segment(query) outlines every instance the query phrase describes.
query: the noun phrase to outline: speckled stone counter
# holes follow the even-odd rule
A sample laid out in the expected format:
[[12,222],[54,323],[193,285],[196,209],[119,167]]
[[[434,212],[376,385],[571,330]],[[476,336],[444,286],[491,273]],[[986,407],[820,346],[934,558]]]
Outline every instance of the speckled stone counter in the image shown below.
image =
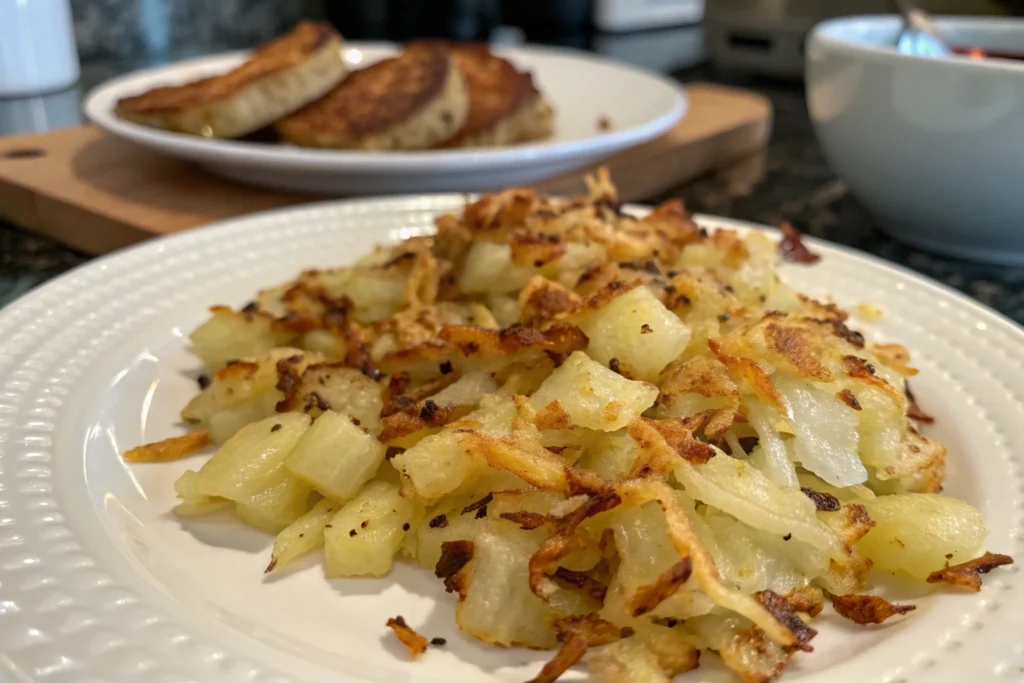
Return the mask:
[[[881,232],[875,222],[828,168],[814,139],[800,85],[725,77],[706,65],[675,72],[680,80],[716,81],[758,90],[770,98],[775,108],[775,123],[772,141],[766,154],[764,178],[755,183],[737,183],[734,177],[712,177],[672,191],[651,201],[680,196],[691,210],[771,224],[787,219],[809,234],[867,251],[912,269],[962,291],[1020,323],[1024,323],[1024,268],[998,267],[931,255],[898,243]],[[36,285],[88,259],[53,242],[0,222],[0,304],[6,303]],[[137,59],[85,64],[82,88],[144,62]],[[75,115],[66,111],[62,121]],[[0,124],[4,108],[0,102]]]

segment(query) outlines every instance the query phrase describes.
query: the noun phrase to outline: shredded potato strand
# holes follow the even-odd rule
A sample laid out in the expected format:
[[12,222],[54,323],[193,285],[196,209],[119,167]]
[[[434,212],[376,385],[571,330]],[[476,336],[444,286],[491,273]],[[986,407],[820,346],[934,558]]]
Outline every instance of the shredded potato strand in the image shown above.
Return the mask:
[[693,577],[716,604],[745,616],[761,628],[774,640],[783,645],[795,645],[797,641],[793,633],[781,623],[755,599],[731,589],[724,584],[712,557],[701,545],[682,510],[673,490],[666,483],[640,480],[624,483],[619,489],[625,503],[635,505],[652,500],[656,501],[664,512],[668,523],[669,535],[673,545],[682,557],[690,557],[693,565]]

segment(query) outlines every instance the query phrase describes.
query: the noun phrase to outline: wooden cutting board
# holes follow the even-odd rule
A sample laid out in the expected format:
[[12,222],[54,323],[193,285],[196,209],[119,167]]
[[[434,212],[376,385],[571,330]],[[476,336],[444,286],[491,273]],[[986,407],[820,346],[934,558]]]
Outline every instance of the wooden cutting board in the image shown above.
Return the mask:
[[[49,236],[90,254],[101,254],[155,236],[170,234],[232,216],[324,198],[249,188],[210,176],[191,164],[152,152],[107,135],[91,125],[34,135],[0,138],[0,218]],[[642,201],[707,173],[726,168],[763,150],[770,134],[771,106],[763,97],[745,91],[707,84],[688,84],[689,110],[683,121],[661,138],[613,156],[605,161],[624,201]],[[544,182],[539,187],[553,193],[572,193],[582,189],[579,172]]]

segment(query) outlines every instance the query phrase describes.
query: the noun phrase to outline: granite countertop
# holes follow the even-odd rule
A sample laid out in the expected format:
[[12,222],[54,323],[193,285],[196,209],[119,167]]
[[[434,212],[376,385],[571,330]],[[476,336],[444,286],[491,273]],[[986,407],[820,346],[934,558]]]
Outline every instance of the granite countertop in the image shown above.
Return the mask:
[[[680,196],[690,210],[723,215],[771,225],[786,219],[809,234],[869,252],[912,269],[962,291],[1024,325],[1024,268],[979,264],[928,254],[894,241],[879,230],[873,219],[829,169],[816,143],[806,109],[802,85],[724,75],[705,63],[672,72],[680,81],[710,81],[749,88],[768,96],[775,108],[774,132],[766,154],[763,178],[753,184],[737,182],[734,174],[711,177],[670,191],[650,201]],[[87,256],[0,221],[0,305],[7,303],[42,282],[88,260]],[[85,64],[79,91],[112,75],[137,67],[139,61],[123,60],[116,63]],[[78,98],[71,93],[48,98],[56,102],[57,120],[74,123]],[[0,131],[11,133],[10,101],[0,103]]]

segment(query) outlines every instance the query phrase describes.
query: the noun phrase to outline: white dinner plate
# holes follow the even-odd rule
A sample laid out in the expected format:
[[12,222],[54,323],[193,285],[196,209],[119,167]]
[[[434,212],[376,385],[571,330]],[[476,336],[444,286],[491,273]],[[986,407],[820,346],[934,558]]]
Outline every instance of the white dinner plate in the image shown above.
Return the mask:
[[[325,580],[318,559],[269,580],[263,578],[272,538],[226,518],[180,521],[171,514],[176,476],[201,462],[202,455],[167,464],[124,465],[118,453],[129,447],[182,433],[175,416],[195,391],[199,362],[188,353],[186,336],[217,302],[241,306],[259,288],[291,278],[303,268],[346,264],[378,242],[428,231],[436,213],[462,208],[460,195],[328,203],[255,215],[138,246],[94,261],[50,282],[0,312],[0,679],[108,683],[327,681],[342,683],[427,681],[441,683],[519,682],[532,677],[549,653],[486,646],[461,634],[454,623],[454,600],[429,571],[400,562],[386,579]],[[805,292],[850,306],[863,302],[882,306],[887,315],[864,332],[907,344],[921,373],[912,383],[923,408],[937,418],[927,431],[950,448],[946,492],[978,506],[989,522],[987,549],[1024,558],[1024,363],[1024,331],[959,294],[871,257],[808,239],[823,260],[815,266],[782,265],[782,275]],[[1024,581],[1016,566],[994,571],[979,594],[923,590],[893,595],[914,600],[918,611],[893,624],[865,629],[823,613],[812,653],[799,653],[781,681],[887,683],[1019,680],[1024,669]],[[386,619],[400,614],[426,637],[445,637],[448,644],[411,663],[385,627]],[[682,681],[719,680],[713,658],[704,657],[701,669]],[[730,220],[704,217],[703,225],[750,228]]]
[[[195,161],[214,174],[245,183],[279,189],[335,195],[488,190],[528,184],[590,166],[619,151],[655,139],[677,123],[687,110],[682,86],[662,76],[576,50],[533,46],[496,48],[496,52],[532,74],[537,85],[555,107],[555,135],[548,140],[506,147],[402,152],[369,152],[304,148],[292,145],[207,139],[143,126],[118,118],[113,111],[118,100],[158,86],[178,84],[224,72],[242,62],[247,53],[226,54],[133,73],[111,80],[88,93],[84,112],[96,124],[112,134],[163,153]],[[345,43],[344,56],[353,68],[364,66],[396,53],[391,44]],[[602,119],[610,126],[602,131]]]

